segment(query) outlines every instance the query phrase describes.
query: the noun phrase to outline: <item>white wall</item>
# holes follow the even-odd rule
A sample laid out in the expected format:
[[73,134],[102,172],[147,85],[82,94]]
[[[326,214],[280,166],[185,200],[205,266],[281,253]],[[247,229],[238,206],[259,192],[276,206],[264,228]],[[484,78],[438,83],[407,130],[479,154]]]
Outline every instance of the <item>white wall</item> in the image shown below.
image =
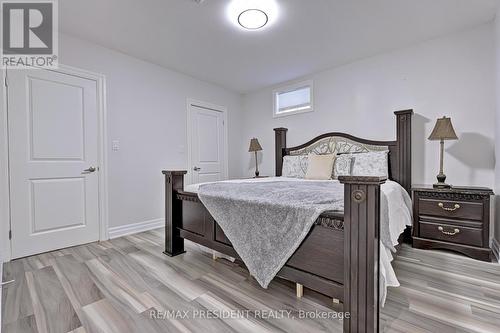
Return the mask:
[[494,237],[498,243],[500,240],[500,159],[499,161],[500,155],[500,9],[499,9],[496,16],[495,25],[495,36],[496,52],[495,56],[496,66],[496,120],[495,147],[496,155],[497,159],[495,167],[495,193],[497,194],[495,197],[496,208],[495,211],[495,216]]
[[[8,233],[7,228],[9,217],[9,208],[7,203],[9,194],[8,189],[8,168],[0,162],[0,295],[3,295],[1,283],[3,280],[3,262],[8,260],[6,253],[10,250],[10,243],[7,234]],[[6,92],[5,87],[2,83],[2,88],[0,92],[0,161],[7,160],[8,153],[7,134],[5,130],[7,123],[7,119],[6,112],[1,112],[6,110]],[[2,68],[0,72],[0,80],[5,80],[5,72]],[[2,313],[2,305],[3,297],[0,297],[0,313]],[[2,315],[0,315],[0,332],[2,325]]]
[[[7,161],[8,157],[8,143],[7,122],[7,113],[5,112],[7,103],[6,98],[6,91],[5,86],[1,83],[0,103],[0,267],[2,262],[7,260],[8,254],[10,250],[10,242],[8,238],[9,208],[9,184],[8,180],[9,176],[8,171],[8,166],[2,163],[1,161]],[[0,80],[5,80],[5,70],[0,70]]]
[[[288,145],[292,146],[303,143],[319,134],[330,131],[343,131],[365,138],[380,140],[395,140],[395,121],[393,110],[414,109],[413,183],[433,183],[439,167],[439,143],[426,140],[437,118],[446,115],[451,116],[460,141],[446,143],[445,172],[448,176],[447,180],[452,184],[494,186],[494,123],[495,111],[494,38],[493,23],[472,30],[430,41],[413,47],[374,57],[306,77],[314,80],[315,112],[274,119],[272,115],[272,87],[245,96],[244,133],[245,138],[258,137],[263,147],[261,174],[274,175],[274,127],[288,127]],[[243,172],[248,175],[253,172],[251,154],[241,153],[245,163]]]
[[[192,98],[228,107],[229,149],[229,173],[231,177],[238,177],[241,173],[240,150],[243,145],[239,135],[241,131],[241,95],[222,88],[190,77],[69,36],[60,36],[60,63],[104,74],[107,80],[108,139],[109,205],[110,227],[157,219],[164,217],[164,180],[161,171],[165,169],[187,169],[186,111],[187,98]],[[121,148],[118,152],[111,151],[111,140],[120,140]]]

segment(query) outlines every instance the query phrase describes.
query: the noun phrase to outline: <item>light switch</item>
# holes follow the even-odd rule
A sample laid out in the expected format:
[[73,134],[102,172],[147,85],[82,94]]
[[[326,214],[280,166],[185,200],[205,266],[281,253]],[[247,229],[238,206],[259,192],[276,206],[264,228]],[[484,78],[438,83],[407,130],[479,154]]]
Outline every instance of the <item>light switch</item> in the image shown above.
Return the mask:
[[120,141],[118,140],[113,140],[112,143],[112,150],[115,151],[119,151],[120,149]]

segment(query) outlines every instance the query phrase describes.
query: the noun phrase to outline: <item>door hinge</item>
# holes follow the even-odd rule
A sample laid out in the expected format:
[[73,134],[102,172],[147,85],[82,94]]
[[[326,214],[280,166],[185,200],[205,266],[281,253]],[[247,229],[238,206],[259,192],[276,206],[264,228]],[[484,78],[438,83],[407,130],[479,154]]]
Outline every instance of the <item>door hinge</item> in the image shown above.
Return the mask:
[[9,240],[12,240],[12,230],[9,230]]

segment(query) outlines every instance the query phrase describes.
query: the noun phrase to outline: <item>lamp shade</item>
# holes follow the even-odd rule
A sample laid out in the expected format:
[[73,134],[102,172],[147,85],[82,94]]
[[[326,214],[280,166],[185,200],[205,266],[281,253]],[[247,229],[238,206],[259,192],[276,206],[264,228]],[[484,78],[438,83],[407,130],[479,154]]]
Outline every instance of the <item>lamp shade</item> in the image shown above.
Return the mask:
[[437,120],[436,124],[431,134],[428,139],[431,140],[457,140],[458,138],[453,127],[451,120],[451,118],[444,117],[437,119]]
[[258,140],[259,139],[253,138],[250,142],[249,152],[253,152],[262,151],[262,148]]

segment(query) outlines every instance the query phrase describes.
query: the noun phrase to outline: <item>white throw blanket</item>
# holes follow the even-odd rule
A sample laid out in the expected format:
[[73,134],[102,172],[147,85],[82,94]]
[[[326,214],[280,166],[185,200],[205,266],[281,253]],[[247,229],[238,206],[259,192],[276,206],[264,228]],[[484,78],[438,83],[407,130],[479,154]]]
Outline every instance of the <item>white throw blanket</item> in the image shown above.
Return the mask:
[[[302,242],[314,222],[321,213],[327,210],[343,210],[343,186],[337,181],[305,181],[301,179],[277,177],[259,179],[226,181],[204,186],[196,185],[187,186],[185,191],[198,192],[200,198],[219,224],[252,274],[263,287],[267,287],[268,284]],[[399,236],[407,225],[411,225],[411,200],[405,190],[399,184],[389,181],[381,186],[381,236],[384,244],[380,248],[381,268],[381,303],[385,303],[386,287],[399,285],[391,265],[392,257],[391,251],[397,243]],[[286,194],[295,188],[299,189],[295,193],[303,191],[306,196]],[[273,229],[265,232],[263,228]],[[244,184],[251,182],[254,186]]]

